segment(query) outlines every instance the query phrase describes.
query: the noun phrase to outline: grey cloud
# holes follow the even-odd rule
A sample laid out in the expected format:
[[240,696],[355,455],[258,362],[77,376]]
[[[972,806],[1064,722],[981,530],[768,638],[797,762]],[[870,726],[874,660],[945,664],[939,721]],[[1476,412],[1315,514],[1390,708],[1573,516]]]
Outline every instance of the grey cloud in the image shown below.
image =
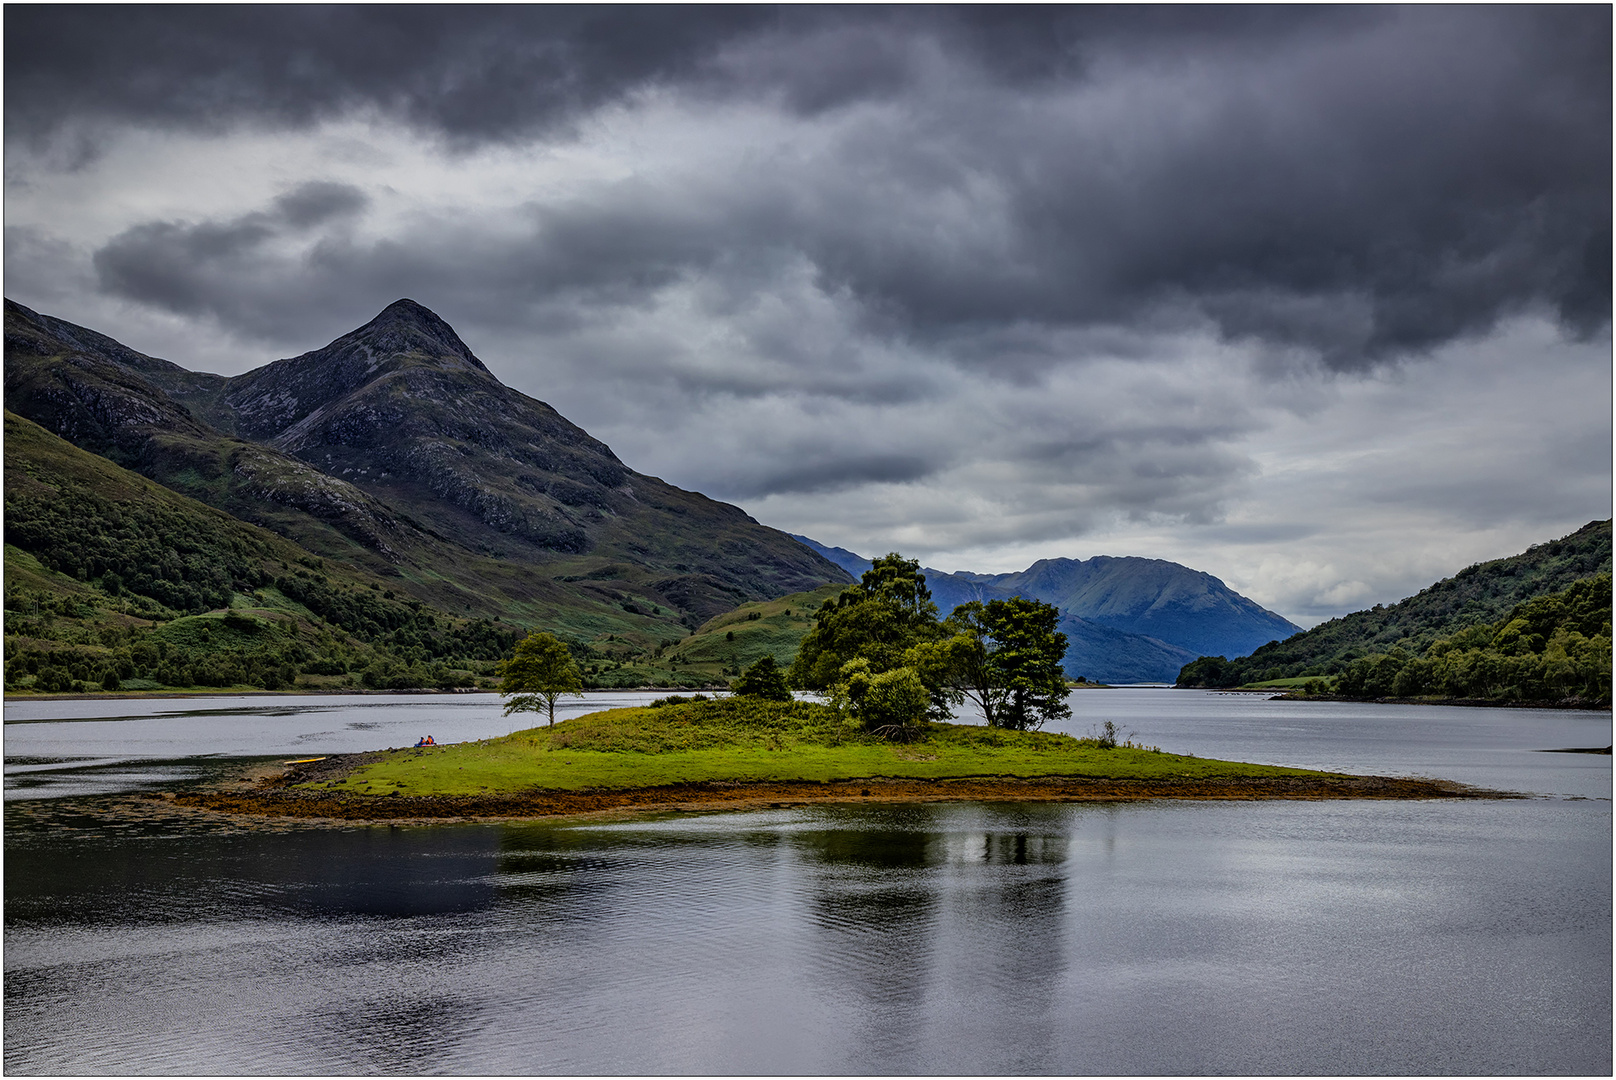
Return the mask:
[[[1610,317],[1610,12],[1608,8],[1138,9],[594,9],[284,8],[68,9],[23,7],[8,13],[8,132],[55,131],[79,116],[215,125],[265,117],[296,124],[364,105],[455,138],[517,138],[655,85],[697,114],[713,98],[777,101],[783,129],[837,113],[826,149],[810,158],[756,159],[738,176],[701,168],[703,145],[690,147],[691,172],[607,184],[587,200],[533,206],[511,236],[482,242],[476,258],[400,237],[394,250],[430,281],[469,264],[506,313],[577,303],[633,306],[688,274],[728,277],[739,295],[756,288],[752,265],[806,260],[826,294],[846,294],[872,334],[896,335],[943,356],[1035,375],[1038,353],[974,355],[969,341],[1019,327],[1036,339],[1074,330],[1208,325],[1224,337],[1348,370],[1425,353],[1525,310],[1552,310],[1572,334],[1595,333]],[[25,46],[82,31],[87,62],[60,88]],[[329,262],[365,281],[402,276],[359,251],[333,250]],[[119,237],[122,248],[174,246],[172,234]],[[315,214],[325,205],[312,193],[288,207]]]
[[726,493],[729,498],[755,498],[769,494],[832,494],[872,484],[902,484],[922,479],[935,473],[940,463],[919,454],[877,454],[835,456],[815,455],[820,460],[793,458],[765,459],[766,468],[731,483]]
[[1288,9],[1127,9],[1049,6],[958,7],[465,5],[291,5],[102,6],[25,5],[8,12],[5,58],[8,132],[42,138],[72,121],[91,120],[222,130],[242,121],[300,126],[352,108],[374,108],[455,139],[477,142],[546,130],[586,110],[655,85],[682,84],[727,97],[772,93],[802,113],[900,93],[917,79],[927,49],[936,49],[1004,84],[1025,85],[1078,74],[1106,49],[1155,52],[1208,47],[1222,40],[1264,47],[1310,26],[1338,24],[1352,17],[1337,12]]
[[318,226],[340,225],[369,204],[363,192],[349,185],[325,181],[305,182],[274,199],[268,210],[251,212],[223,221],[180,222],[158,221],[132,225],[92,254],[92,262],[101,290],[121,298],[147,303],[178,314],[210,316],[237,331],[260,337],[275,323],[284,334],[287,310],[306,312],[324,306],[351,318],[349,290],[337,288],[330,274],[307,272],[324,264],[329,271],[334,248],[344,246],[340,240],[318,239],[308,253],[294,259],[266,250],[271,241],[283,238],[308,238]]
[[478,141],[546,128],[638,86],[686,72],[722,38],[771,19],[767,10],[742,8],[593,8],[584,6],[336,5],[278,6],[241,5],[60,7],[44,5],[8,12],[5,50],[8,130],[37,140],[74,121],[148,124],[217,131],[245,122],[303,126],[354,108],[372,108],[461,140]]
[[222,266],[237,260],[272,235],[272,230],[260,221],[243,221],[226,224],[204,223],[196,226],[162,221],[137,225],[120,234],[94,255],[94,263],[102,289],[128,299],[154,304],[180,314],[220,313],[209,282],[216,283]]
[[301,185],[277,198],[274,203],[277,214],[293,227],[304,228],[338,218],[352,215],[363,209],[369,201],[365,194],[354,186],[328,181],[312,181]]

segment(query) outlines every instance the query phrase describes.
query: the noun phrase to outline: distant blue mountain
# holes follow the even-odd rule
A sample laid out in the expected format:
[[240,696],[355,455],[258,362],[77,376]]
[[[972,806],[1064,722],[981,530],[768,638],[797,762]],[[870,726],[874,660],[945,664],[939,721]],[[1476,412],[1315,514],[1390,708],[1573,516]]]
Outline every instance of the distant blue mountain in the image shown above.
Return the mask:
[[[941,613],[945,616],[958,606],[967,602],[1009,598],[1021,594],[1011,589],[977,580],[973,575],[947,573],[933,568],[922,567],[926,582]],[[830,561],[841,567],[857,580],[874,565],[872,561],[843,548],[825,546],[807,537],[795,534],[787,534]],[[1173,677],[1177,676],[1176,668]]]
[[1024,572],[994,575],[969,575],[974,582],[1046,601],[1069,613],[1127,632],[1151,637],[1201,655],[1245,656],[1269,641],[1286,639],[1302,629],[1229,588],[1215,576],[1168,561],[1133,557],[1096,556],[1087,560],[1042,559]]
[[[961,603],[1022,596],[1050,603],[1062,611],[1061,629],[1069,638],[1065,667],[1068,674],[1106,682],[1174,682],[1182,666],[1202,655],[1242,656],[1271,641],[1285,639],[1301,628],[1235,592],[1214,576],[1169,561],[1131,557],[1097,556],[1087,560],[1043,559],[1024,571],[1002,574],[947,573],[923,567],[934,600],[944,616]],[[828,547],[801,535],[794,538],[858,579],[873,563],[847,549]]]
[[1068,636],[1068,649],[1063,666],[1069,676],[1114,684],[1176,681],[1178,670],[1199,657],[1195,653],[1148,636],[1129,633],[1064,612],[1057,628]]
[[826,546],[805,536],[796,534],[787,534],[797,541],[848,572],[855,581],[859,580],[863,574],[873,567],[873,562],[844,548]]

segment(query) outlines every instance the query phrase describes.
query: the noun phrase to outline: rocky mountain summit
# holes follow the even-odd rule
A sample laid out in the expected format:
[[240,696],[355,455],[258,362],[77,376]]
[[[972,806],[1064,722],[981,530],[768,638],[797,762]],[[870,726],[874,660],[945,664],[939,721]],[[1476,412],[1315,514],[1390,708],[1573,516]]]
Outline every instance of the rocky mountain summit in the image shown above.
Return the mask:
[[5,301],[5,392],[7,407],[80,447],[249,521],[276,529],[313,550],[337,552],[354,544],[390,562],[427,539],[389,508],[350,484],[275,449],[226,436],[198,416],[198,406],[219,393],[229,381],[220,376],[195,374],[169,362],[138,353],[107,337]]
[[444,320],[407,298],[390,305],[370,322],[323,347],[231,378],[200,374],[137,352],[102,335],[6,302],[6,388],[9,407],[69,440],[210,504],[281,532],[319,554],[346,558],[389,573],[431,603],[525,615],[601,607],[695,624],[736,605],[847,579],[841,569],[734,507],[638,473],[555,409],[501,384]]

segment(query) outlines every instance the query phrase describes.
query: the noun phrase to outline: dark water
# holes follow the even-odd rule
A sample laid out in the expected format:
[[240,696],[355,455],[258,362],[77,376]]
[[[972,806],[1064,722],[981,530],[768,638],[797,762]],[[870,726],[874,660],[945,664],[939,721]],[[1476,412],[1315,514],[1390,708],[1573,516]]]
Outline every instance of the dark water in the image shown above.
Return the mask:
[[[1080,730],[1100,712],[1172,750],[1261,743],[1268,759],[1308,764],[1379,760],[1382,769],[1509,778],[1545,797],[1468,803],[1210,803],[855,806],[667,818],[594,826],[509,825],[247,831],[111,813],[121,796],[86,792],[11,800],[6,807],[4,1067],[13,1073],[1611,1073],[1612,935],[1610,758],[1535,752],[1543,737],[1610,735],[1610,716],[1431,709],[1297,712],[1294,706],[1212,694],[1075,695]],[[260,721],[259,751],[310,726],[295,714]],[[8,789],[15,735],[52,724],[14,724],[7,709]],[[125,750],[131,788],[156,783]],[[176,768],[209,768],[164,746]]]

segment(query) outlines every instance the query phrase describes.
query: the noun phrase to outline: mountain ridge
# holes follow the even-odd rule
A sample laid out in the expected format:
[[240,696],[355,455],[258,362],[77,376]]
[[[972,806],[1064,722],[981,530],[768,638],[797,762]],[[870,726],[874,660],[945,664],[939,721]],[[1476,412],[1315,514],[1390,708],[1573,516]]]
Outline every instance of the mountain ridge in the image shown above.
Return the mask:
[[8,406],[59,435],[185,494],[286,535],[316,555],[345,559],[391,577],[423,601],[537,622],[561,618],[587,637],[648,615],[665,627],[643,626],[652,643],[744,603],[847,579],[840,569],[734,507],[634,471],[551,407],[501,384],[446,322],[413,300],[396,301],[367,323],[320,348],[230,378],[196,373],[6,300],[6,386]]
[[[1183,665],[1204,654],[1205,644],[1252,649],[1281,635],[1288,637],[1300,628],[1232,590],[1214,576],[1169,561],[1134,557],[1094,556],[1087,560],[1042,558],[1023,571],[999,574],[949,573],[922,567],[934,600],[944,615],[961,603],[1021,596],[1053,604],[1062,611],[1061,629],[1070,639],[1065,668],[1068,674],[1106,682],[1172,682]],[[857,576],[873,564],[847,549],[829,547],[800,534],[792,536]]]

